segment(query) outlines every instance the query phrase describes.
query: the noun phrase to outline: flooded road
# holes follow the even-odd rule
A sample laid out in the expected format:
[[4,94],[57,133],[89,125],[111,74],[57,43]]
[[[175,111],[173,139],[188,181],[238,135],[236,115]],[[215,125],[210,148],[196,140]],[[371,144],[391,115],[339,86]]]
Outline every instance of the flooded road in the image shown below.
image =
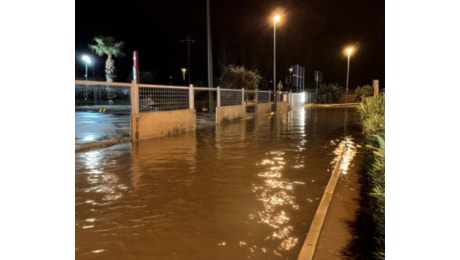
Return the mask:
[[261,116],[221,126],[199,129],[195,132],[141,142],[136,145],[125,143],[105,149],[76,153],[75,198],[75,235],[76,259],[296,259],[332,171],[337,156],[334,152],[344,139],[357,144],[361,143],[359,112],[354,107],[322,108],[318,107],[291,111],[286,115]]
[[115,114],[92,112],[75,112],[75,144],[84,144],[98,141],[111,140],[115,140],[121,137],[129,137],[130,127],[130,115],[125,113],[116,115]]

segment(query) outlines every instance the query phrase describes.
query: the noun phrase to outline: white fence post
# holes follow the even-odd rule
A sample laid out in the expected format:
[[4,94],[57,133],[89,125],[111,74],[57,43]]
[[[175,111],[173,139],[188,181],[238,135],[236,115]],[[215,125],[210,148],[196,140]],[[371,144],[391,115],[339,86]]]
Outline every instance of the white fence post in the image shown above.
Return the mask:
[[134,80],[132,80],[130,89],[131,95],[131,128],[130,130],[131,142],[137,142],[138,140],[139,132],[138,134],[138,129],[139,101],[139,87],[138,83]]
[[135,80],[132,80],[131,87],[131,98],[132,114],[137,113],[139,113],[139,87]]
[[244,105],[245,99],[245,90],[246,89],[242,88],[242,103],[240,104]]
[[194,88],[192,84],[190,84],[189,93],[189,109],[194,109]]
[[218,124],[220,123],[219,113],[220,107],[221,96],[220,93],[220,89],[219,85],[216,89],[216,101],[217,105],[216,103],[215,118],[215,123]]
[[220,107],[221,105],[221,94],[220,87],[217,87],[217,107]]

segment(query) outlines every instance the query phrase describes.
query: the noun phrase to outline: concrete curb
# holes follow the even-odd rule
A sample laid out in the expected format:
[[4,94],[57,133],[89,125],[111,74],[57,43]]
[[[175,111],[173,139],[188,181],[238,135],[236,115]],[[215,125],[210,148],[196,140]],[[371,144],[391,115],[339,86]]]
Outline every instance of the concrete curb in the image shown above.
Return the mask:
[[121,139],[119,140],[110,140],[98,142],[89,143],[85,144],[76,144],[75,146],[75,150],[76,154],[78,152],[89,151],[87,150],[97,149],[123,143],[131,141],[127,139]]
[[326,217],[328,209],[330,205],[335,189],[338,180],[340,176],[340,170],[342,165],[343,159],[344,149],[341,150],[339,159],[336,164],[324,193],[314,217],[309,230],[306,238],[297,259],[300,260],[312,260],[314,256],[318,240]]
[[342,107],[346,106],[353,107],[358,107],[362,104],[360,103],[335,103],[333,104],[306,104],[303,106],[307,108],[310,107]]

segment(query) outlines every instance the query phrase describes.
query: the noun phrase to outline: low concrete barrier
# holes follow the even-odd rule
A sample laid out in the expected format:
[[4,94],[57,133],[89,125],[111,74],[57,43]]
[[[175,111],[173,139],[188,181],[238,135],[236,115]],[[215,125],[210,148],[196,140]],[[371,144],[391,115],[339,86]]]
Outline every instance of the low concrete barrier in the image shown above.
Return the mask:
[[277,102],[277,111],[280,113],[287,113],[288,111],[288,103],[286,102]]
[[136,113],[132,114],[132,141],[137,141],[151,139],[157,137],[166,136],[184,132],[193,131],[196,129],[196,113],[194,109],[189,109],[187,110],[164,111],[158,112]]
[[271,112],[271,108],[272,104],[270,103],[259,103],[261,104],[256,104],[256,110],[255,110],[257,115],[269,114]]
[[217,112],[216,120],[218,121],[215,123],[219,124],[223,122],[224,121],[230,121],[238,119],[243,118],[246,116],[246,106],[244,105],[236,105],[234,106],[229,106],[217,107],[216,114]]

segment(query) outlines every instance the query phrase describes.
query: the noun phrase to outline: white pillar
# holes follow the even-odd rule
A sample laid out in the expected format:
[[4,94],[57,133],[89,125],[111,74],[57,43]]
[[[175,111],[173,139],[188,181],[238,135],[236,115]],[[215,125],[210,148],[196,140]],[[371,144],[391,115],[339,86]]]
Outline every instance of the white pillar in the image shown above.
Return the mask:
[[131,98],[132,114],[137,113],[139,113],[139,87],[135,80],[133,80],[131,86]]
[[194,109],[194,88],[192,84],[190,84],[189,91],[189,109]]
[[379,93],[379,80],[373,80],[373,85],[374,89],[373,93],[374,91],[374,96],[377,96]]
[[221,94],[220,87],[217,87],[217,107],[218,107],[222,106],[220,105],[221,103]]

